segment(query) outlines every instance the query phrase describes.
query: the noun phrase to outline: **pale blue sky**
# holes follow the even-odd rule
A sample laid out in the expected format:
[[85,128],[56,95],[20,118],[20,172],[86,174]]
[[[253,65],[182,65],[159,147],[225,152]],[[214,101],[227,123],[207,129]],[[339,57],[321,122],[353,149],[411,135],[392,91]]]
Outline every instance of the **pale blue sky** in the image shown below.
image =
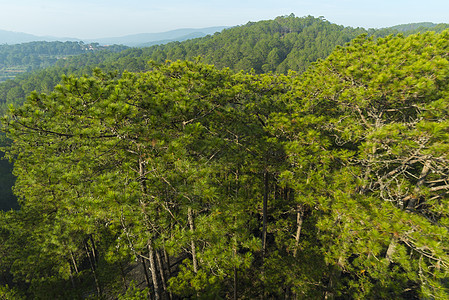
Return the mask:
[[376,28],[416,22],[449,23],[449,0],[379,0],[375,1],[353,0],[239,0],[199,0],[195,1],[163,0],[158,1],[146,0],[12,0],[0,0],[0,29],[42,35],[49,35],[61,37],[92,38],[121,36],[130,34],[160,32],[181,28],[198,28],[216,26],[232,26],[245,24],[250,21],[272,19],[276,16],[294,14],[299,17],[310,15],[317,17],[322,16],[333,23],[353,27]]

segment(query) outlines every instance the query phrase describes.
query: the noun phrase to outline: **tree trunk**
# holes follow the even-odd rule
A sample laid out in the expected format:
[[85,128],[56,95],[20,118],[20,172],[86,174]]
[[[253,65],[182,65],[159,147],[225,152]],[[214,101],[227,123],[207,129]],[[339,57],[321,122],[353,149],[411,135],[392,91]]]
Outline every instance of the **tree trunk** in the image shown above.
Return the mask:
[[[162,287],[166,298],[167,293],[166,278],[164,271],[164,269],[160,253],[158,252],[160,251],[155,251],[156,255],[156,258],[160,273]],[[170,299],[172,298],[170,292]]]
[[267,213],[268,208],[269,184],[268,172],[265,169],[264,176],[264,190],[263,201],[262,216],[263,220],[262,237],[262,299],[266,299],[265,292],[265,261],[267,249],[267,225],[268,211]]
[[263,206],[263,212],[262,210],[263,218],[262,241],[262,244],[263,258],[265,258],[267,243],[267,212],[268,200],[269,190],[268,192],[269,182],[268,173],[266,170],[264,173],[264,185]]
[[124,286],[125,290],[129,289],[128,288],[128,286],[126,280],[126,276],[125,271],[121,262],[119,262],[119,265],[121,273]]
[[302,228],[304,213],[304,209],[302,205],[298,205],[297,208],[297,229],[295,239],[295,247],[293,252],[293,256],[296,258],[299,245],[299,241]]
[[72,284],[72,288],[75,289],[76,289],[76,287],[73,274],[73,268],[70,264],[70,279]]
[[88,258],[91,268],[92,274],[93,274],[96,287],[98,296],[101,298],[102,296],[102,291],[97,274],[96,269],[95,263],[91,255],[91,252],[88,245],[87,240],[86,242],[85,240],[84,245]]
[[334,299],[335,297],[334,288],[335,290],[335,284],[340,280],[341,274],[341,269],[340,271],[339,266],[341,263],[341,258],[339,258],[337,265],[338,266],[334,266],[329,277],[329,282],[327,288],[327,289],[324,295],[324,299]]
[[[193,266],[193,270],[196,274],[198,271],[198,264],[196,254],[196,249],[194,240],[192,237],[191,242],[192,261]],[[191,207],[189,207],[188,210],[188,221],[190,228],[190,230],[193,234],[194,230],[194,226],[193,215]]]
[[[156,268],[156,264],[154,258],[154,252],[151,240],[148,240],[148,246],[147,244],[149,255],[148,259],[150,264],[150,269],[155,297],[156,300],[160,300],[160,292],[159,288]],[[139,169],[138,173],[140,182],[141,190],[144,195],[147,194],[147,188],[145,180],[146,171],[145,165],[145,161],[140,156],[138,162]],[[140,205],[145,219],[149,224],[148,216],[145,210],[145,204],[142,197],[140,200]],[[142,260],[145,270],[146,275],[148,278],[148,274],[145,266],[144,260]],[[147,279],[148,286],[150,286],[149,279]]]
[[[235,260],[237,255],[237,243],[235,235],[235,233],[234,232],[233,245],[233,256],[234,260],[233,277],[233,283],[234,287],[233,294],[233,299],[235,300],[237,299],[238,291],[238,273]],[[236,222],[236,218],[234,215],[234,223]]]
[[163,252],[165,261],[167,268],[168,279],[169,278],[171,278],[171,268],[170,259],[168,254],[165,248],[165,245],[163,248]]
[[407,205],[407,209],[412,210],[416,208],[417,201],[419,200],[419,194],[421,190],[421,188],[424,183],[426,178],[430,172],[431,162],[430,160],[426,160],[424,164],[419,178],[416,185],[415,190],[414,188],[415,195],[410,196]]
[[[295,237],[295,246],[293,252],[293,257],[297,258],[297,253],[299,245],[300,236],[302,228],[303,221],[304,215],[304,208],[303,206],[299,204],[297,207],[297,229]],[[292,292],[293,299],[297,299],[297,295],[296,292]],[[286,294],[287,294],[287,298],[289,297],[290,291],[291,288],[289,287]]]
[[155,299],[158,300],[160,299],[160,292],[157,275],[156,265],[154,257],[154,251],[151,240],[148,243],[149,256],[150,268],[153,283],[155,294]]
[[91,233],[89,236],[89,240],[91,241],[92,245],[92,250],[91,248],[93,258],[95,263],[97,264],[98,262],[97,251],[95,245],[94,239],[93,238]]
[[141,261],[143,268],[146,282],[149,289],[148,295],[150,299],[151,297],[151,292],[150,292],[152,287],[151,284],[151,280],[150,282],[149,275],[147,269],[146,262],[145,264],[145,260],[142,256],[141,259]]
[[77,275],[79,273],[78,269],[77,264],[72,251],[70,251],[72,263],[73,263],[74,269]]
[[237,294],[238,296],[238,275],[237,268],[238,267],[234,266],[234,284],[233,299],[236,300],[238,299]]
[[393,256],[395,252],[396,248],[397,241],[397,237],[395,236],[393,236],[388,247],[387,251],[385,256],[386,258],[390,263],[393,262]]

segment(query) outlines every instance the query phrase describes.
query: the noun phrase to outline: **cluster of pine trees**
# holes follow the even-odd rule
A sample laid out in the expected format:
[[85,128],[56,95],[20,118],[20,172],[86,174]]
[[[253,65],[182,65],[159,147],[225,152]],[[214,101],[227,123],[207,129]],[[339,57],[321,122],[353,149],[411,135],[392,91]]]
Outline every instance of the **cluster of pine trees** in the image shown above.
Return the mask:
[[[101,68],[104,72],[122,74],[125,70],[136,72],[149,70],[147,62],[151,60],[162,63],[166,60],[193,60],[200,55],[205,63],[213,64],[219,68],[228,67],[235,72],[242,71],[260,73],[271,70],[288,73],[288,69],[303,72],[315,59],[327,57],[337,45],[342,45],[359,35],[365,33],[372,36],[383,36],[399,32],[391,29],[371,30],[339,26],[331,23],[322,18],[306,17],[300,18],[290,15],[273,20],[250,23],[223,31],[214,35],[181,43],[177,42],[166,45],[144,48],[133,48],[116,54],[120,47],[107,47],[108,51],[95,51],[80,55],[73,55],[87,46],[81,43],[71,42],[64,43],[56,42],[50,43],[42,42],[0,47],[0,63],[2,51],[9,56],[21,56],[15,64],[8,64],[7,68],[27,69],[30,65],[21,65],[22,59],[28,60],[45,59],[45,65],[56,63],[52,67],[41,70],[37,70],[42,64],[33,65],[31,69],[35,72],[20,73],[15,79],[0,83],[0,114],[3,115],[7,110],[9,105],[21,105],[31,92],[50,93],[57,84],[59,84],[63,75],[73,75],[77,76],[92,75],[95,68]],[[10,186],[14,179],[11,175],[11,166],[4,162],[0,162],[0,174],[5,179],[0,182],[0,209],[7,210],[17,207],[16,199],[11,192]],[[55,62],[56,56],[65,56],[65,59]]]
[[[448,177],[449,173],[449,31],[431,33],[373,39],[363,36],[336,50],[325,60],[319,60],[301,74],[295,72],[256,74],[215,67],[198,60],[149,64],[144,72],[109,73],[94,69],[91,76],[68,76],[50,93],[32,93],[23,105],[11,107],[3,120],[3,130],[11,142],[2,149],[12,161],[17,179],[14,190],[19,199],[21,210],[0,213],[0,273],[8,284],[0,287],[2,297],[42,299],[72,298],[169,299],[201,298],[212,299],[296,298],[309,299],[327,298],[388,299],[448,299],[449,239]],[[130,266],[144,270],[142,281],[131,282]]]

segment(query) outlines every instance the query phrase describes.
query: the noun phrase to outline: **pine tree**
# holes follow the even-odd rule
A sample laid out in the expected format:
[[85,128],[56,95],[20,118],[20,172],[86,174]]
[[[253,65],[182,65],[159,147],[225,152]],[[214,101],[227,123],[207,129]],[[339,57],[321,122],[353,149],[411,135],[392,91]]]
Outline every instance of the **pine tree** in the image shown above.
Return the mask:
[[444,249],[447,238],[446,218],[448,213],[445,204],[448,188],[446,181],[448,166],[446,145],[447,77],[447,59],[448,31],[438,35],[431,33],[406,37],[390,37],[373,41],[362,36],[346,47],[340,48],[324,61],[319,62],[296,81],[295,90],[286,100],[290,110],[290,114],[278,114],[273,120],[274,127],[280,135],[290,140],[286,146],[292,168],[283,174],[299,196],[303,206],[312,208],[312,215],[306,217],[314,220],[328,272],[323,282],[326,296],[348,294],[360,297],[417,297],[416,293],[429,297],[446,298],[447,253]]

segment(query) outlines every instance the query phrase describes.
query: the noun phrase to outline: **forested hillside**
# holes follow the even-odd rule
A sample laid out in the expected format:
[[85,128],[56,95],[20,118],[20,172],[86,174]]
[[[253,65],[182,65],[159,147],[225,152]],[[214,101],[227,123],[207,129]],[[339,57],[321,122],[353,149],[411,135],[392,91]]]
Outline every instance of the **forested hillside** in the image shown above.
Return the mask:
[[128,47],[122,46],[117,46],[117,45],[105,47],[96,43],[90,44],[85,44],[82,42],[31,42],[29,43],[10,45],[0,45],[0,82],[15,78],[15,76],[21,73],[28,72],[39,69],[43,69],[51,66],[61,59],[67,59],[68,57],[80,54],[105,50],[112,52],[120,52]]
[[43,37],[44,36],[38,36],[21,32],[2,30],[0,30],[0,44],[10,44],[8,45],[26,43],[38,41],[45,41],[49,42],[61,40],[70,41],[74,41],[77,39],[65,38],[60,38],[47,36]]
[[[21,210],[0,212],[0,299],[82,299],[89,298],[150,299],[285,299],[447,299],[449,295],[448,210],[449,141],[449,31],[393,36],[390,30],[378,31],[340,27],[318,18],[289,16],[233,28],[199,40],[125,51],[117,54],[96,53],[66,59],[53,68],[2,84],[3,104],[12,103],[1,123],[9,142],[1,148],[14,162],[15,190]],[[273,65],[269,65],[272,50],[282,53]],[[12,87],[21,97],[8,96]]]
[[399,33],[408,34],[429,30],[440,32],[448,27],[447,23],[429,27],[418,26],[409,31],[404,28],[392,29],[386,28],[380,30],[346,27],[330,23],[322,18],[315,18],[310,16],[301,18],[291,15],[279,17],[274,20],[261,21],[231,28],[207,37],[180,42],[176,42],[144,48],[132,48],[118,53],[103,51],[74,56],[70,56],[56,62],[55,66],[39,72],[23,74],[15,80],[0,84],[0,109],[9,103],[23,103],[25,97],[35,90],[39,92],[48,92],[60,82],[62,76],[72,74],[76,75],[89,74],[97,67],[107,72],[140,71],[148,70],[148,61],[154,61],[160,63],[170,60],[195,60],[199,55],[204,63],[213,64],[220,69],[226,67],[236,72],[243,70],[247,72],[253,70],[258,74],[271,71],[285,74],[290,70],[302,72],[316,60],[325,58],[339,45],[343,45],[361,34],[366,34],[377,38]]
[[396,30],[401,32],[410,33],[414,33],[426,31],[431,30],[436,32],[440,32],[443,30],[449,29],[449,24],[437,24],[429,22],[420,22],[422,23],[418,23],[404,24],[391,27],[388,29]]

